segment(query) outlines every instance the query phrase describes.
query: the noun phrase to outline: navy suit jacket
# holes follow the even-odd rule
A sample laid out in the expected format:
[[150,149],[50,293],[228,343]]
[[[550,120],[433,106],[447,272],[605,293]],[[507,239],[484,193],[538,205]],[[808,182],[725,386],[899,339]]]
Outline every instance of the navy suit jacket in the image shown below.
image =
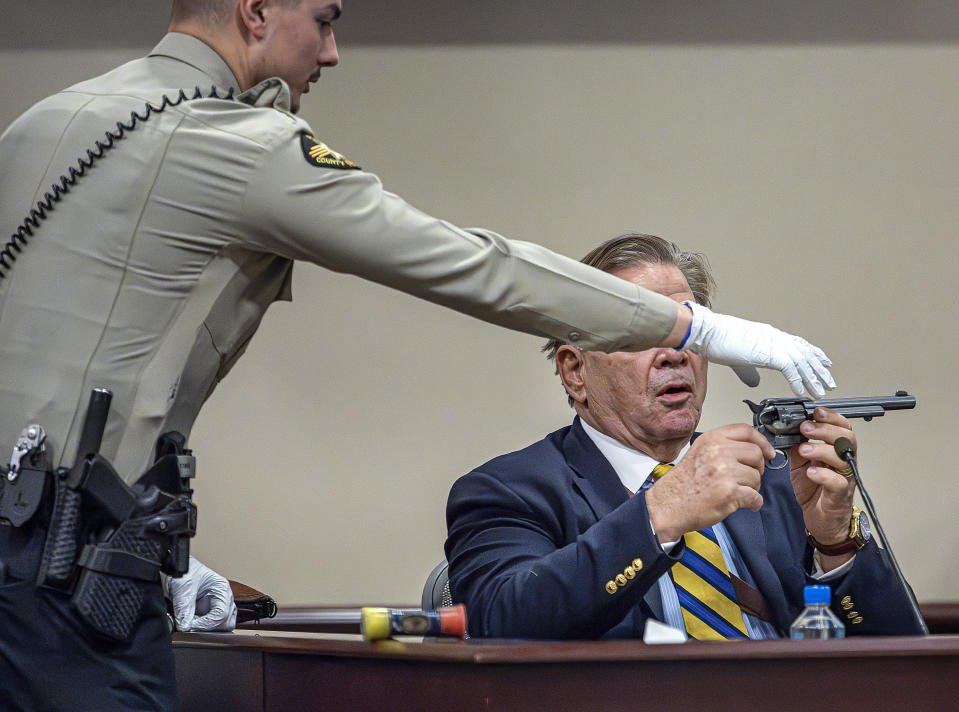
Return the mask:
[[[663,552],[650,527],[644,492],[631,499],[612,467],[575,419],[573,424],[520,451],[500,456],[462,477],[453,486],[448,500],[446,549],[453,600],[467,604],[470,636],[557,639],[641,638],[647,618],[663,620],[661,599],[656,582],[683,553],[682,543],[669,555]],[[802,513],[789,482],[789,467],[765,472],[760,490],[765,502],[759,513],[741,508],[723,521],[773,616],[775,625],[782,634],[803,607],[803,586],[815,582],[805,573],[811,569],[812,552],[806,541]],[[872,540],[857,555],[851,571],[832,585],[832,609],[845,622],[847,634],[919,634],[906,596],[898,587],[884,554]],[[615,579],[630,566],[636,575],[617,586]]]

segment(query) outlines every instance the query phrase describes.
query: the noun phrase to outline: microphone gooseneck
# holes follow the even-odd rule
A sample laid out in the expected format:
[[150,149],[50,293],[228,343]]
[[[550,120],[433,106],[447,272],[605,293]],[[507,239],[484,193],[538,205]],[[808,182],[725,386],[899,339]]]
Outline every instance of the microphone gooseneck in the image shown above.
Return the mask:
[[883,549],[887,552],[899,585],[906,595],[909,602],[911,611],[923,634],[928,636],[928,628],[922,616],[914,593],[904,578],[900,567],[886,538],[870,498],[862,483],[855,458],[855,450],[849,438],[840,437],[834,444],[834,449],[838,456],[850,466],[871,524]]

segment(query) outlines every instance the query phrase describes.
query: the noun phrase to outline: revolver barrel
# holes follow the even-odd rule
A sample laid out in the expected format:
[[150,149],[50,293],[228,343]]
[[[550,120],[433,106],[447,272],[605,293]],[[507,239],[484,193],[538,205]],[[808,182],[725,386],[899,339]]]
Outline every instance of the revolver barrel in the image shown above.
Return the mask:
[[774,448],[781,450],[787,449],[806,440],[799,429],[803,421],[812,419],[815,407],[826,407],[848,418],[862,418],[868,421],[875,417],[883,416],[887,410],[913,409],[916,405],[915,397],[900,389],[892,396],[842,398],[813,400],[806,398],[777,398],[765,399],[758,404],[745,400],[753,414],[753,424],[766,438]]

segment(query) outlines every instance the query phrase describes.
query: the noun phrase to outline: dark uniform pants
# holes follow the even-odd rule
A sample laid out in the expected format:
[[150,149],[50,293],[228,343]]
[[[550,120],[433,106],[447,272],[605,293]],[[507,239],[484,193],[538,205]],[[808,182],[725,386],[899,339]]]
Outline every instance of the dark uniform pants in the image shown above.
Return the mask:
[[160,584],[156,584],[156,595],[150,598],[145,614],[129,642],[120,644],[100,639],[85,626],[70,607],[69,596],[35,587],[35,572],[45,533],[42,513],[21,529],[0,525],[0,710],[31,712],[174,711],[176,707],[176,689],[171,639],[167,624],[166,609]]

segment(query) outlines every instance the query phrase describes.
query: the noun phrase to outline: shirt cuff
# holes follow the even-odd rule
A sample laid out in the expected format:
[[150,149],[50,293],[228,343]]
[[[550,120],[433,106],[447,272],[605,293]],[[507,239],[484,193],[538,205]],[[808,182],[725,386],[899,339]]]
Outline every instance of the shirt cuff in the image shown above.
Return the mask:
[[[671,542],[664,543],[660,543],[661,548],[665,554],[670,554],[672,551],[679,543],[683,539],[678,539]],[[656,537],[656,532],[650,520],[649,525],[654,537]],[[658,537],[657,540],[658,543]]]
[[822,565],[819,550],[813,549],[813,570],[810,575],[815,580],[825,582],[835,580],[846,574],[851,569],[855,559],[855,555],[848,561],[828,572],[824,571]]

